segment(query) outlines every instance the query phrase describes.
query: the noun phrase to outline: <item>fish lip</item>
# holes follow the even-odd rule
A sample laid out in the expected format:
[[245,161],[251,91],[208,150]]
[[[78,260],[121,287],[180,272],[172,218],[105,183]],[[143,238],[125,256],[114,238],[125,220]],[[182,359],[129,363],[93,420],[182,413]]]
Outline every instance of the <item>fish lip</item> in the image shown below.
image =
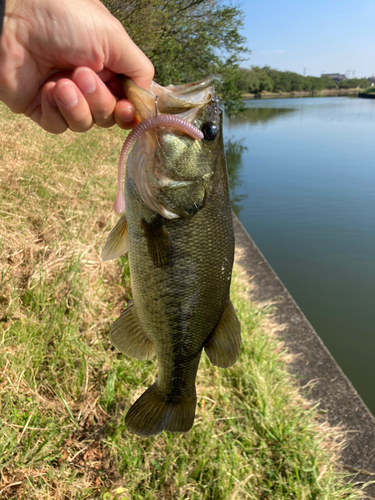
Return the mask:
[[170,85],[165,88],[179,95],[185,95],[193,91],[197,91],[203,90],[209,86],[213,86],[214,82],[214,78],[211,74],[209,76],[200,81],[179,85],[178,86]]
[[[160,85],[153,81],[152,81],[148,92],[154,96],[159,95],[161,90],[166,93],[172,93],[181,96],[191,93],[203,90],[208,87],[214,85],[214,78],[211,74],[203,79],[195,82],[191,82],[186,84],[176,85],[171,84],[165,87]],[[137,86],[131,79],[124,75],[118,74],[117,76],[119,79],[125,90],[125,92],[130,89],[136,92],[137,87],[141,91],[145,90]],[[158,93],[155,92],[159,91]]]
[[119,75],[119,79],[124,89],[126,96],[134,106],[139,117],[142,120],[149,118],[158,114],[167,114],[178,115],[191,123],[193,123],[201,110],[216,98],[213,84],[214,80],[212,76],[208,76],[202,80],[177,86],[171,85],[164,87],[154,82],[151,83],[149,91],[139,87],[131,80],[123,75]]
[[[199,129],[201,125],[201,121],[210,118],[210,121],[220,120],[221,114],[221,109],[213,88],[213,78],[210,76],[200,81],[179,86],[163,87],[154,82],[151,83],[150,91],[141,88],[125,76],[120,76],[127,97],[132,102],[141,121],[149,120],[149,123],[155,123],[155,117],[161,115],[173,115]],[[155,151],[161,150],[162,155],[169,150],[162,145],[170,133],[178,143],[180,132],[161,127],[159,128],[153,127],[151,132],[138,138],[134,156],[137,160],[127,164],[126,168],[129,176],[134,184],[134,189],[142,202],[152,211],[167,219],[180,218],[182,213],[190,214],[178,206],[169,201],[167,196],[163,202],[163,197],[158,198],[158,193],[166,187],[153,182],[153,177],[156,171],[164,172],[169,190],[173,185],[173,178],[169,179],[169,174],[154,164]],[[197,142],[188,137],[180,137],[186,146],[196,148]],[[172,116],[168,123],[173,129],[173,120]],[[178,178],[176,182],[187,180]],[[163,159],[158,159],[159,164]]]

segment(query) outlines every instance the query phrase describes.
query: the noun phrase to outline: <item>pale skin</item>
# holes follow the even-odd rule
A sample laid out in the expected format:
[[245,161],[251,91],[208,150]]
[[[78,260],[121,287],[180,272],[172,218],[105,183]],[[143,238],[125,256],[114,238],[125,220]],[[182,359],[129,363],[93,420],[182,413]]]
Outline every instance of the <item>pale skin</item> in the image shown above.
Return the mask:
[[7,0],[3,30],[0,40],[0,98],[14,113],[24,113],[49,133],[59,134],[68,129],[77,132],[85,132],[95,124],[105,128],[116,125],[125,129],[132,128],[137,122],[133,105],[123,96],[115,74],[123,74],[129,77],[140,87],[148,89],[154,74],[152,63],[132,41],[122,26],[98,0]]

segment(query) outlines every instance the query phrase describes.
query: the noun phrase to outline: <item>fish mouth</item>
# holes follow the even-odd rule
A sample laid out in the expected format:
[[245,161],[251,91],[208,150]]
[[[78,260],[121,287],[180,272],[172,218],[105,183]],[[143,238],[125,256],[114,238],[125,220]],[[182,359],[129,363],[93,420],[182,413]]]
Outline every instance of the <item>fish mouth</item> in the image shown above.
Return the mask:
[[[209,76],[204,79],[200,81],[196,82],[179,85],[175,86],[176,85],[170,85],[164,88],[177,93],[180,95],[184,95],[202,90],[210,86],[213,86],[214,80],[213,76]],[[152,85],[156,82],[152,82],[151,87]]]
[[196,119],[202,109],[209,104],[216,98],[214,90],[214,81],[212,75],[200,81],[176,86],[174,85],[162,86],[153,81],[148,91],[139,87],[131,80],[123,75],[118,75],[127,97],[134,106],[140,120],[144,120],[158,114],[167,114],[178,115],[185,120],[191,123]]
[[[126,158],[131,146],[136,141],[131,153],[132,161],[126,167],[129,177],[133,179],[136,194],[149,209],[167,219],[173,219],[189,215],[191,210],[181,198],[188,199],[192,190],[199,191],[198,198],[204,191],[205,178],[208,174],[199,159],[203,148],[196,144],[206,136],[200,128],[202,123],[220,122],[221,109],[214,91],[213,78],[209,77],[197,82],[177,86],[171,85],[164,87],[152,81],[149,91],[137,86],[126,76],[119,76],[127,97],[134,106],[140,121],[126,139],[120,155],[118,174],[118,188],[114,206],[116,213],[121,214],[125,209],[125,202],[122,188],[123,184]],[[195,202],[195,211],[199,205]],[[191,170],[185,169],[188,164]]]

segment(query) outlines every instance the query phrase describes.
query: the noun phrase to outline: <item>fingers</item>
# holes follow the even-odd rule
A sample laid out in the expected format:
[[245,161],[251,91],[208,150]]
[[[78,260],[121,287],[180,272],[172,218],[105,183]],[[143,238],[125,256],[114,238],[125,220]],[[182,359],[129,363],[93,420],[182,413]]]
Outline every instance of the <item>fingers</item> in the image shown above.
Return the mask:
[[121,99],[123,100],[118,101],[115,108],[114,115],[115,121],[118,126],[123,129],[127,130],[133,128],[140,121],[138,117],[136,117],[135,112],[134,106],[126,99]]
[[54,91],[56,86],[56,82],[48,82],[44,87],[42,91],[41,102],[41,106],[42,110],[39,124],[45,130],[51,133],[56,134],[60,134],[64,132],[68,129],[68,125],[57,106],[56,101],[54,95]]
[[45,130],[53,134],[60,134],[66,131],[69,126],[61,114],[58,108],[53,94],[56,83],[52,81],[45,84],[41,92],[38,105],[36,105],[30,115],[30,118],[41,126]]
[[135,116],[134,106],[126,99],[118,100],[109,89],[115,85],[116,77],[111,71],[105,70],[98,75],[89,68],[82,67],[76,69],[72,74],[66,73],[54,74],[48,82],[44,84],[27,115],[50,133],[59,134],[69,129],[75,132],[84,132],[88,130],[95,124],[101,127],[107,128],[116,124],[123,129],[133,128],[139,121]]
[[60,75],[56,74],[51,77],[51,81],[45,83],[31,107],[25,114],[40,125],[44,129],[49,132],[55,134],[63,133],[68,128],[75,132],[83,132],[89,130],[94,123],[90,108],[84,97],[74,82],[64,74]]
[[75,132],[84,132],[90,129],[94,122],[89,105],[85,98],[75,83],[69,79],[61,79],[56,83],[53,94],[58,108],[62,116],[68,124],[69,129]]
[[74,71],[72,78],[73,81],[81,92],[89,108],[93,120],[98,126],[106,128],[113,126],[115,122],[113,114],[116,104],[116,100],[102,80],[98,76],[98,75],[88,68],[79,68]]

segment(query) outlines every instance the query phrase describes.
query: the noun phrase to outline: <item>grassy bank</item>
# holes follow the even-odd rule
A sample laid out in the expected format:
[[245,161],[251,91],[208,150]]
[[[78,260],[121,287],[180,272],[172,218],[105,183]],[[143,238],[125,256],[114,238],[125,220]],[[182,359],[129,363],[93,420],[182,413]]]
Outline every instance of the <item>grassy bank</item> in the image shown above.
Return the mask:
[[375,86],[374,86],[367,88],[360,92],[359,97],[375,98]]
[[361,94],[375,94],[375,86],[370,86],[372,87],[369,87],[361,91]]
[[48,135],[24,118],[12,115],[2,106],[0,112],[0,344],[0,498],[9,499],[224,499],[356,499],[359,495],[342,481],[342,473],[337,463],[341,434],[327,427],[314,409],[298,395],[286,371],[282,347],[273,334],[269,311],[249,302],[239,268],[235,273],[232,295],[243,329],[243,347],[240,359],[234,367],[224,370],[213,367],[204,354],[198,374],[198,407],[194,429],[185,435],[166,434],[150,439],[142,439],[128,433],[124,424],[124,416],[129,406],[152,382],[156,372],[155,361],[140,362],[126,358],[113,349],[108,340],[109,327],[131,297],[126,259],[102,264],[99,255],[107,233],[116,221],[111,207],[115,190],[115,170],[123,135],[119,130],[93,130],[83,135],[68,133],[58,137]]

